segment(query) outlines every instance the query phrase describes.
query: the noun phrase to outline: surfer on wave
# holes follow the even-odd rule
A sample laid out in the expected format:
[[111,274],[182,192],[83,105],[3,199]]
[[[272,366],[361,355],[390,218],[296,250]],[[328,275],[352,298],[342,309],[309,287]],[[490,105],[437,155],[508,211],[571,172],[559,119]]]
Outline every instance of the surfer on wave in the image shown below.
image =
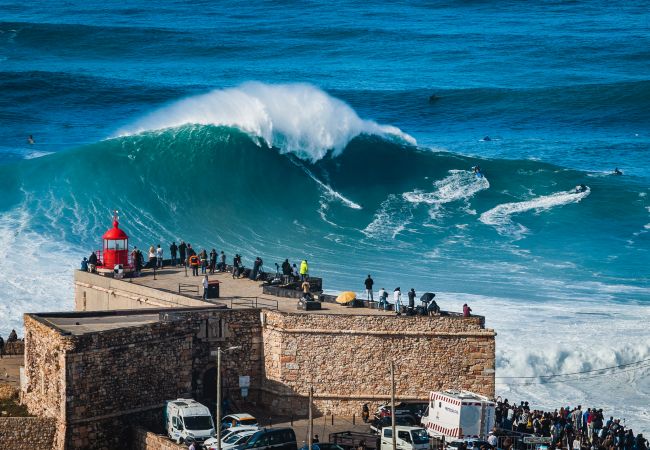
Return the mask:
[[479,178],[483,177],[483,175],[481,171],[481,169],[479,165],[477,165],[472,168],[473,170],[473,172],[477,178]]
[[623,175],[623,173],[617,166],[612,173],[612,175],[618,176]]
[[586,191],[587,190],[587,186],[584,184],[580,184],[575,187],[575,193],[581,193]]

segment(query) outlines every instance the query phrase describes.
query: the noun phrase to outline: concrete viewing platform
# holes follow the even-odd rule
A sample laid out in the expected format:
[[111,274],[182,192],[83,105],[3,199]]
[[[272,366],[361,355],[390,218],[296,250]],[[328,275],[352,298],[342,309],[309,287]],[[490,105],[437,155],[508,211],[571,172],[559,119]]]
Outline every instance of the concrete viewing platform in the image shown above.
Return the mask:
[[[320,310],[305,311],[297,309],[297,299],[264,294],[261,281],[254,281],[247,278],[232,278],[231,272],[208,274],[210,281],[219,281],[220,298],[203,300],[203,275],[193,277],[189,268],[186,273],[185,268],[166,267],[156,271],[155,279],[152,270],[146,270],[138,277],[115,280],[111,278],[79,271],[76,272],[76,287],[85,287],[119,283],[120,290],[133,289],[136,296],[132,299],[137,303],[130,306],[125,305],[123,309],[146,307],[147,300],[152,303],[150,307],[207,307],[211,305],[223,305],[231,309],[263,308],[301,314],[374,315],[375,316],[396,316],[395,312],[379,309],[347,306],[329,302],[322,302]],[[146,296],[147,292],[137,287],[149,288],[157,291],[156,301]],[[106,309],[102,307],[77,305],[77,310]],[[449,318],[463,319],[462,314],[450,313]],[[111,307],[112,310],[120,307]]]
[[[333,303],[322,303],[321,310],[309,311],[297,310],[297,299],[264,294],[261,281],[254,281],[247,278],[232,278],[232,274],[227,272],[208,274],[210,281],[218,280],[220,284],[220,298],[205,300],[210,303],[222,303],[232,309],[251,308],[251,300],[257,300],[257,305],[264,308],[275,309],[285,312],[291,312],[313,314],[343,314],[348,315],[353,314],[360,315],[373,314],[394,315],[394,312],[365,308],[354,308]],[[190,269],[186,278],[184,268],[165,268],[156,272],[156,280],[153,279],[153,271],[145,271],[142,276],[129,280],[136,284],[159,290],[178,293],[180,285],[186,285],[180,288],[186,291],[182,294],[198,300],[202,300],[202,289],[203,275],[192,277]],[[193,285],[197,290],[197,294],[191,294],[187,285]]]

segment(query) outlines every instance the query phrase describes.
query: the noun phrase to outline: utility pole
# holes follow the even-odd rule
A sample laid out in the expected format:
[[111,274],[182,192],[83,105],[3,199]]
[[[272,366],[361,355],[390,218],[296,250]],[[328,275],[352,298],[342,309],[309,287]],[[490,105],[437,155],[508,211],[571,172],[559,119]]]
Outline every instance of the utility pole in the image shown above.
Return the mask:
[[391,382],[391,417],[392,439],[392,449],[397,450],[396,443],[396,424],[395,415],[396,417],[395,410],[395,367],[394,362],[395,361],[391,360],[390,370]]
[[309,415],[308,438],[308,450],[312,450],[313,438],[313,416],[312,412],[313,396],[313,387],[314,386],[310,385],[309,392]]
[[218,347],[217,352],[217,389],[216,422],[215,427],[216,425],[217,437],[217,450],[221,450],[221,347]]

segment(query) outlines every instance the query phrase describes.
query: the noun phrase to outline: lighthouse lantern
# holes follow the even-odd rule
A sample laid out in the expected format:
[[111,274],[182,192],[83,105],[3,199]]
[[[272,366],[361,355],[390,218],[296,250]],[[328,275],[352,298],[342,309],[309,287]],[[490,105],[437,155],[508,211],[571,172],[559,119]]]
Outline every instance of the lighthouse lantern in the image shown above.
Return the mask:
[[113,227],[106,232],[103,236],[102,267],[103,269],[112,271],[116,265],[119,264],[126,268],[128,264],[128,237],[124,231],[120,229],[118,220],[117,211],[114,211],[113,223]]

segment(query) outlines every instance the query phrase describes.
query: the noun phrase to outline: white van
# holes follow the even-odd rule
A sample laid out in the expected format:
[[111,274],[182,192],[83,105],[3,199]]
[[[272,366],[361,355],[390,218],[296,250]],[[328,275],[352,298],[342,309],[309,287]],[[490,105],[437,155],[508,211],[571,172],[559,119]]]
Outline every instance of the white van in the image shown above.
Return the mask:
[[[395,426],[396,436],[396,446],[398,450],[428,450],[430,445],[429,441],[429,437],[425,429],[420,427],[404,426]],[[392,450],[392,427],[383,427],[381,434],[381,450]]]
[[168,436],[177,443],[190,442],[195,442],[202,443],[207,439],[213,436],[216,432],[211,414],[208,408],[192,399],[181,399],[167,401],[164,413],[164,421]]

